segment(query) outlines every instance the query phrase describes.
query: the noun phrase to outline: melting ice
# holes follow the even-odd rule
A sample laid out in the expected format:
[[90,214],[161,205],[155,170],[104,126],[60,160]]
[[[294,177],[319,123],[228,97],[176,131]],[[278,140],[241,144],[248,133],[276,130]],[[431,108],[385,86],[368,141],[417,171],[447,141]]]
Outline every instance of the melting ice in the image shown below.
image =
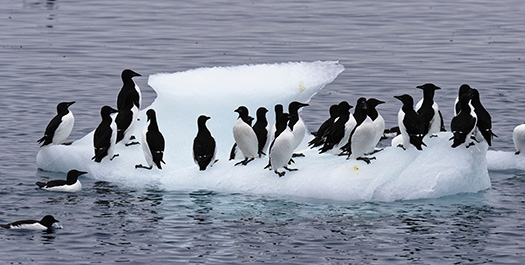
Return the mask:
[[[41,149],[37,156],[37,166],[44,170],[66,172],[73,168],[89,172],[90,176],[102,180],[117,182],[137,188],[150,183],[169,190],[188,189],[208,189],[218,191],[330,199],[348,201],[389,201],[405,199],[433,198],[465,192],[476,192],[490,187],[486,156],[488,146],[484,142],[469,148],[459,147],[453,150],[450,146],[450,133],[440,133],[438,137],[424,140],[428,147],[421,152],[414,149],[403,150],[396,147],[388,147],[376,154],[371,164],[328,154],[319,155],[316,150],[308,150],[305,145],[312,137],[305,137],[302,147],[305,158],[296,158],[292,167],[300,169],[281,178],[271,171],[262,169],[269,163],[267,158],[257,159],[246,166],[233,166],[236,161],[227,161],[233,141],[232,127],[237,118],[237,113],[233,112],[239,105],[246,105],[254,117],[257,107],[264,106],[269,110],[268,121],[274,121],[273,106],[279,103],[285,106],[292,101],[308,102],[317,92],[336,78],[345,68],[337,62],[331,61],[249,65],[228,67],[201,68],[182,72],[157,74],[150,76],[148,83],[158,94],[152,105],[141,111],[134,135],[139,138],[146,120],[145,111],[150,108],[156,109],[160,129],[166,139],[165,164],[162,170],[135,169],[135,164],[145,163],[141,147],[118,144],[115,152],[121,155],[112,161],[105,160],[101,163],[93,163],[93,131],[70,146],[50,146]],[[192,158],[192,143],[197,131],[196,118],[202,114],[212,117],[206,124],[217,140],[217,164],[205,171],[199,171]]]

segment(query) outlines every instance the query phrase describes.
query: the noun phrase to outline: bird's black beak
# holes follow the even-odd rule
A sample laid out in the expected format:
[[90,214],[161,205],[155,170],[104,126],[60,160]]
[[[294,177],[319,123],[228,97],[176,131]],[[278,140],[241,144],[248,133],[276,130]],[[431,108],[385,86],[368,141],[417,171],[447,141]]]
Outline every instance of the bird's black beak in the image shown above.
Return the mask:
[[89,172],[79,171],[79,176],[82,175],[86,174]]
[[75,103],[77,102],[73,101],[72,102],[68,102],[67,105],[70,106]]

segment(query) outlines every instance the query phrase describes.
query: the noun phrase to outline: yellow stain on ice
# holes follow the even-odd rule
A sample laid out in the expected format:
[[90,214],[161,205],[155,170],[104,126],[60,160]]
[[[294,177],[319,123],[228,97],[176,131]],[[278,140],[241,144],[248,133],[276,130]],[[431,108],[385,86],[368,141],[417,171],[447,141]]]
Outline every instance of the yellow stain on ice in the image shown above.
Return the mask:
[[352,167],[355,169],[353,170],[358,170],[360,169],[356,166]]
[[298,93],[300,93],[304,92],[306,88],[303,81],[300,81],[299,84],[299,88],[300,92]]

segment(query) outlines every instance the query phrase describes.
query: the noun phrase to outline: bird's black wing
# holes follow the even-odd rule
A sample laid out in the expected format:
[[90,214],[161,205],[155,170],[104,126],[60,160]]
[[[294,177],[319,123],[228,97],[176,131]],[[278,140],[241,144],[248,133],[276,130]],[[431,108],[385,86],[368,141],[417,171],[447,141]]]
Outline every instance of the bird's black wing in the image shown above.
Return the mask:
[[36,142],[41,143],[43,144],[40,146],[44,146],[49,144],[53,142],[52,141],[55,132],[61,122],[61,117],[57,115],[49,122],[49,123],[47,126],[43,137]]
[[159,169],[161,169],[161,162],[165,162],[163,160],[163,156],[165,145],[165,141],[163,136],[160,132],[156,131],[157,132],[148,131],[146,134],[146,140],[148,144],[154,163],[156,164]]

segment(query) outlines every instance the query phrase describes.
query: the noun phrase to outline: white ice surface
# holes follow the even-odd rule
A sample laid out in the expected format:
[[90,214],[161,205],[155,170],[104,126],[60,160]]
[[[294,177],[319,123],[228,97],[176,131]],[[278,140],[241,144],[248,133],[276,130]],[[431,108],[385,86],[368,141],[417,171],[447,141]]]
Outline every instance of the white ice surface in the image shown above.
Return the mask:
[[[133,187],[140,187],[152,183],[166,190],[195,189],[208,189],[217,191],[330,199],[346,201],[389,201],[405,199],[433,198],[465,192],[475,192],[490,188],[491,185],[486,162],[487,145],[483,143],[469,148],[461,147],[451,149],[450,133],[440,133],[438,137],[424,140],[428,147],[421,151],[410,149],[406,151],[396,147],[388,147],[375,155],[376,159],[369,165],[362,161],[351,160],[329,154],[319,155],[316,150],[306,150],[304,144],[312,138],[305,137],[302,147],[305,158],[295,158],[296,163],[290,166],[300,171],[288,172],[281,178],[271,171],[262,169],[268,164],[268,158],[257,159],[246,166],[234,166],[235,161],[228,161],[229,152],[233,142],[232,127],[237,118],[236,108],[240,105],[246,105],[254,117],[257,107],[264,106],[269,109],[268,121],[274,121],[273,106],[278,103],[285,105],[294,100],[308,102],[313,95],[336,78],[345,68],[336,62],[301,62],[291,63],[204,68],[170,74],[156,74],[149,77],[149,85],[159,94],[151,106],[141,111],[134,135],[140,137],[140,132],[145,124],[145,110],[151,108],[156,109],[159,127],[166,140],[165,165],[162,170],[135,169],[135,165],[145,162],[140,145],[125,147],[121,144],[117,144],[116,153],[121,155],[112,161],[93,162],[92,132],[69,146],[50,146],[41,149],[37,156],[37,166],[44,170],[66,172],[73,168],[89,172],[89,175],[97,179],[121,183]],[[205,171],[199,171],[192,158],[192,143],[197,130],[196,119],[201,114],[212,116],[206,124],[216,138],[218,163]]]

